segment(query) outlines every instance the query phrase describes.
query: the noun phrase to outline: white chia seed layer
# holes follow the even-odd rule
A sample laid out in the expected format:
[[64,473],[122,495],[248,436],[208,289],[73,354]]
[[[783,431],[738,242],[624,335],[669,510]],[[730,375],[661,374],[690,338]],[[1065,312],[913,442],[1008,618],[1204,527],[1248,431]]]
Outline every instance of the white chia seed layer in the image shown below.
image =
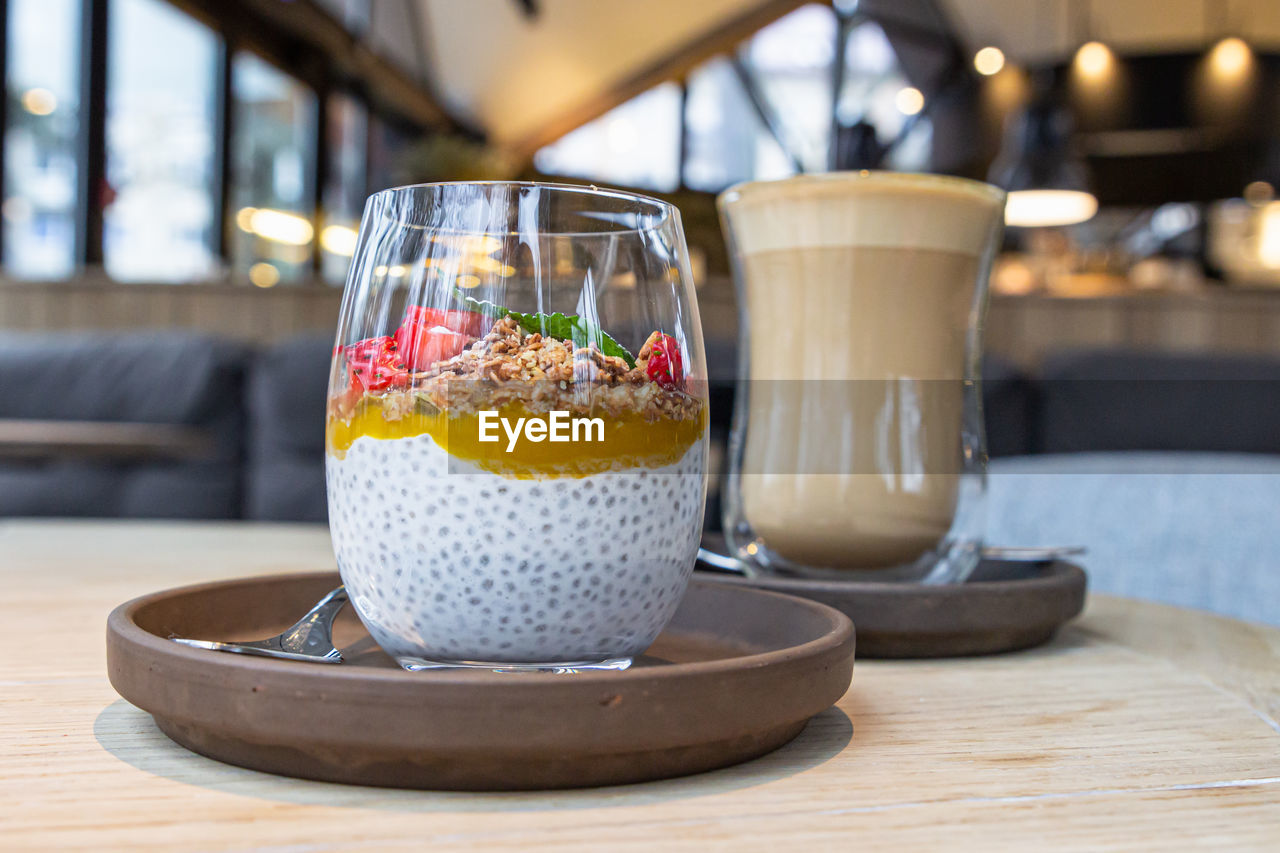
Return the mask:
[[521,480],[478,471],[453,459],[427,436],[387,440],[359,437],[341,458],[326,458],[330,526],[338,565],[357,612],[376,641],[393,657],[444,662],[475,661],[502,663],[584,662],[636,656],[646,650],[669,620],[683,595],[695,558],[701,531],[704,490],[704,442],[695,443],[676,464],[657,469],[640,468],[576,478]]

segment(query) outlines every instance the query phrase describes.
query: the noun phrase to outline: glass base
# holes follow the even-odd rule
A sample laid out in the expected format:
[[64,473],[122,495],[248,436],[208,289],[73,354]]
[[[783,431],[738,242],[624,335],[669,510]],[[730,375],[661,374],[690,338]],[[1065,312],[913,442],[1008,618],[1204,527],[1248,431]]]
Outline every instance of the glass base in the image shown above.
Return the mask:
[[944,541],[936,549],[923,554],[913,562],[903,565],[861,569],[812,567],[793,563],[771,551],[761,539],[757,538],[742,546],[731,549],[748,576],[772,575],[820,580],[871,581],[894,583],[910,582],[932,585],[963,583],[976,567],[981,557],[982,542],[968,539]]
[[562,674],[582,671],[605,670],[623,671],[630,667],[634,659],[630,657],[609,658],[600,660],[540,663],[492,662],[466,660],[454,661],[441,661],[409,656],[396,656],[395,660],[405,670],[413,672],[444,669],[464,669],[487,670],[495,672],[545,672]]

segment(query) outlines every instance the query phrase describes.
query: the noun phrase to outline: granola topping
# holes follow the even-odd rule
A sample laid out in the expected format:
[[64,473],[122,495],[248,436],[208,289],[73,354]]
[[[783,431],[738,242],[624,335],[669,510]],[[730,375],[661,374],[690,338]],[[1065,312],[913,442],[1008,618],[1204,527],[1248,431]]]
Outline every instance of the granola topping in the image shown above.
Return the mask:
[[[487,334],[462,352],[423,372],[410,374],[405,388],[393,387],[377,395],[384,419],[393,420],[429,408],[454,415],[471,414],[518,404],[531,414],[566,410],[576,415],[639,416],[645,421],[697,419],[703,404],[676,385],[652,380],[646,371],[657,342],[671,339],[654,331],[633,369],[620,357],[604,355],[597,346],[575,347],[570,343],[536,333],[525,334],[512,317],[497,320]],[[337,417],[348,420],[355,411],[354,406],[334,412]]]
[[[657,468],[673,464],[706,433],[706,404],[687,389],[677,341],[656,331],[649,337],[632,367],[625,358],[605,354],[594,343],[584,346],[524,329],[513,315],[493,321],[483,336],[419,371],[412,368],[424,360],[411,355],[396,359],[408,346],[382,353],[383,339],[371,339],[345,348],[353,378],[348,388],[330,401],[328,444],[330,455],[341,457],[357,438],[396,439],[426,435],[452,455],[491,472],[518,478],[586,476],[603,471],[640,467]],[[514,453],[480,441],[481,412],[497,412],[503,417],[551,421],[551,412],[567,412],[573,417],[602,418],[605,438],[599,443],[522,443]],[[450,321],[463,331],[419,324],[423,341],[467,332],[461,321]],[[354,373],[371,360],[385,366],[370,383],[367,373]]]

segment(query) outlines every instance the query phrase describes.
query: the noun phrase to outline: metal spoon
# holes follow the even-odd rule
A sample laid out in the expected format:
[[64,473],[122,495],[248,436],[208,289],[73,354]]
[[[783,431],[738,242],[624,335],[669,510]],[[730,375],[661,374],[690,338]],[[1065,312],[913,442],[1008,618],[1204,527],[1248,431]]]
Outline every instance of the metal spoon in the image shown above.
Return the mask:
[[300,620],[280,635],[262,640],[232,643],[171,637],[173,641],[196,648],[308,662],[340,664],[344,659],[332,641],[333,621],[349,599],[344,586],[340,586],[329,593]]
[[[1083,546],[1021,547],[1008,547],[986,546],[981,551],[982,558],[995,560],[1015,562],[1043,563],[1084,554],[1087,549]],[[698,553],[698,560],[721,571],[739,574],[747,574],[742,562],[735,557],[719,553],[700,547]]]

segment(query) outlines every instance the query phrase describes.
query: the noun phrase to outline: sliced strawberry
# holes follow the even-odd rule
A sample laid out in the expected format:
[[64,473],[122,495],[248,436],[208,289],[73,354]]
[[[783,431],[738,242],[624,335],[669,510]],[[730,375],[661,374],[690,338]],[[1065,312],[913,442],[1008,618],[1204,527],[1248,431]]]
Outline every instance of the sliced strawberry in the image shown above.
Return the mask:
[[414,370],[425,370],[458,354],[483,332],[487,317],[476,312],[427,308],[422,306],[410,306],[406,309],[404,321],[396,333],[395,340],[407,364]]
[[437,309],[414,305],[406,308],[402,327],[414,325],[429,329],[439,327],[473,338],[479,338],[485,331],[487,319],[483,314],[470,311]]
[[668,389],[683,388],[684,376],[682,358],[678,342],[671,336],[655,332],[642,349],[638,360],[643,360],[645,372],[649,379]]
[[351,387],[358,387],[366,391],[375,391],[408,384],[408,372],[399,352],[400,346],[393,337],[385,336],[359,341],[344,348]]
[[407,365],[414,370],[425,370],[462,352],[474,339],[468,336],[441,326],[429,327],[414,324],[402,326],[396,333],[396,341]]

